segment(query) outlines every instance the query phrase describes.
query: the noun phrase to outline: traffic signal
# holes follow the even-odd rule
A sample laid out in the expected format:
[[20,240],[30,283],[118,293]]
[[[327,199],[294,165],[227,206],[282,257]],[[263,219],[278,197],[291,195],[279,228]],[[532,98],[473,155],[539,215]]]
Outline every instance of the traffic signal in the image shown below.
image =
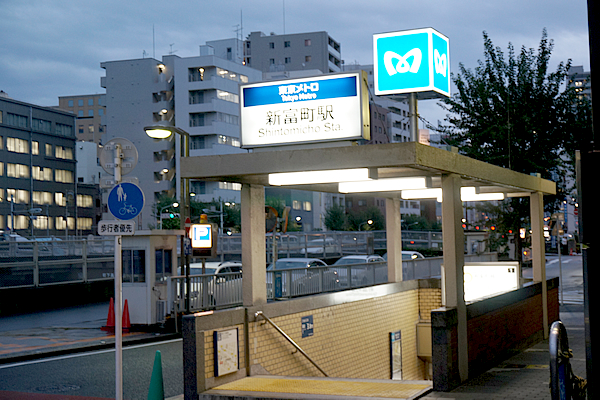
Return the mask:
[[171,212],[170,214],[169,212],[169,218],[173,219],[174,218],[179,218],[180,216],[180,214],[179,213],[175,213]]

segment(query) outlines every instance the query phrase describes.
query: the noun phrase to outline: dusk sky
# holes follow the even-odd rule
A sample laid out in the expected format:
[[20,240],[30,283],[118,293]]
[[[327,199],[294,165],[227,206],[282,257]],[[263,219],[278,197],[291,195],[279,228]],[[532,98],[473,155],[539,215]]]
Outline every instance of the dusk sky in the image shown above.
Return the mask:
[[[346,64],[373,64],[372,34],[432,26],[450,39],[450,70],[457,73],[459,62],[472,69],[483,56],[482,32],[486,31],[496,46],[506,49],[510,41],[518,50],[523,46],[537,49],[544,27],[555,44],[551,62],[553,69],[561,61],[572,60],[573,65],[583,65],[589,71],[589,51],[586,1],[530,0],[481,1],[477,0],[447,1],[435,0],[405,1],[305,0],[301,1],[234,0],[206,1],[178,0],[171,2],[147,0],[0,0],[1,15],[0,20],[0,89],[14,99],[44,106],[57,105],[59,96],[105,93],[99,82],[104,73],[100,62],[156,56],[157,60],[171,52],[181,57],[198,56],[199,46],[207,41],[244,36],[256,31],[279,34],[324,31],[341,44],[341,55]],[[419,102],[420,115],[431,123],[443,118],[444,112],[432,100]]]

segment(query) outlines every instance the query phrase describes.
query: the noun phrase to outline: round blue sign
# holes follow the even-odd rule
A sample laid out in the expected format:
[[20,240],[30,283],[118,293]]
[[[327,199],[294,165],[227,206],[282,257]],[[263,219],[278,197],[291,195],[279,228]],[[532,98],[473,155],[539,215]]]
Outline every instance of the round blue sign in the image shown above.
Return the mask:
[[118,219],[123,220],[129,220],[134,218],[140,214],[144,205],[144,195],[141,189],[135,184],[127,182],[122,182],[114,187],[109,194],[108,199],[108,208],[112,215]]

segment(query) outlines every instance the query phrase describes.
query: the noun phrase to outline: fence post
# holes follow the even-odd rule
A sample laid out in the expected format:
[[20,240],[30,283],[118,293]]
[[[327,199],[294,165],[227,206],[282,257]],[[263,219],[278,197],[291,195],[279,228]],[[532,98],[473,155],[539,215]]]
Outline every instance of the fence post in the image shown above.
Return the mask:
[[39,252],[38,254],[39,247],[39,243],[34,241],[33,246],[33,253],[32,257],[33,263],[33,283],[34,287],[38,287],[39,285]]
[[83,240],[82,241],[82,271],[83,283],[87,283],[88,279],[88,275],[87,266],[88,268],[87,259],[87,240],[85,239]]

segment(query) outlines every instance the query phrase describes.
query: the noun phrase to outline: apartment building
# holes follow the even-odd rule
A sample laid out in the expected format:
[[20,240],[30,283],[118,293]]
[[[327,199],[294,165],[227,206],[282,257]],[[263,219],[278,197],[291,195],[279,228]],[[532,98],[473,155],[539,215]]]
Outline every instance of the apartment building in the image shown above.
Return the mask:
[[59,96],[59,109],[73,113],[76,117],[75,124],[76,128],[75,133],[78,141],[93,142],[97,144],[101,144],[101,138],[105,131],[105,127],[102,123],[102,118],[105,112],[105,94],[92,94],[90,95]]
[[97,222],[95,208],[100,205],[97,185],[78,185],[77,180],[75,152],[75,116],[71,113],[51,108],[34,105],[2,96],[0,102],[0,229],[15,232],[24,236],[84,236],[95,232]]

